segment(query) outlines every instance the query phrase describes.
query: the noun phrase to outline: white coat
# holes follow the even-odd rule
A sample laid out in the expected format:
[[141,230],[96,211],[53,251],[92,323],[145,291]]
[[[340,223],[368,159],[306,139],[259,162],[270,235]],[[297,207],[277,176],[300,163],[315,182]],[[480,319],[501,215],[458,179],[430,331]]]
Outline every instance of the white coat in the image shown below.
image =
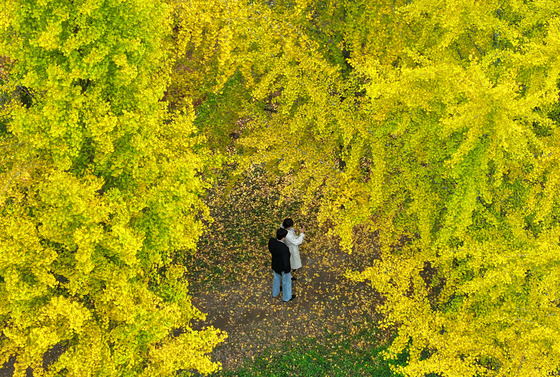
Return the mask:
[[296,236],[294,229],[290,228],[287,235],[286,234],[285,243],[288,247],[291,255],[290,258],[290,264],[292,269],[297,269],[302,267],[300,256],[299,247],[302,243],[304,239],[304,233],[302,233],[298,236]]

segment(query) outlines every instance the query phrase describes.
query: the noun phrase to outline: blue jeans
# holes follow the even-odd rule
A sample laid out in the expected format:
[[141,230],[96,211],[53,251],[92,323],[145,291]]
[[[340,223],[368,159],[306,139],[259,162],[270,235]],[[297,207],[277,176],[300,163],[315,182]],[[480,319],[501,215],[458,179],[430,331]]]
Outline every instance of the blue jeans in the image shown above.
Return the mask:
[[273,297],[277,297],[280,292],[280,282],[282,282],[283,297],[283,301],[289,301],[292,296],[291,277],[291,273],[286,273],[282,272],[282,274],[277,274],[279,273],[274,272],[273,283],[272,293]]

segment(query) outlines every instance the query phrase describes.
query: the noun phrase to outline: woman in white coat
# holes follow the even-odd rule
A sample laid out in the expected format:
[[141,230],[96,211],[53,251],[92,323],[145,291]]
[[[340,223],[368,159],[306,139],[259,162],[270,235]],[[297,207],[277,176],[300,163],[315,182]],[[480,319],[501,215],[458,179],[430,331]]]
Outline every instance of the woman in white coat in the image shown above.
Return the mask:
[[[286,229],[288,232],[285,239],[285,243],[288,247],[291,255],[290,258],[290,264],[292,269],[292,273],[296,270],[302,267],[299,249],[299,245],[301,245],[303,241],[305,236],[304,232],[305,228],[303,227],[301,228],[301,232],[299,236],[296,236],[296,232],[293,228],[294,221],[290,218],[286,218],[283,222],[282,227]],[[292,276],[292,281],[297,279]]]

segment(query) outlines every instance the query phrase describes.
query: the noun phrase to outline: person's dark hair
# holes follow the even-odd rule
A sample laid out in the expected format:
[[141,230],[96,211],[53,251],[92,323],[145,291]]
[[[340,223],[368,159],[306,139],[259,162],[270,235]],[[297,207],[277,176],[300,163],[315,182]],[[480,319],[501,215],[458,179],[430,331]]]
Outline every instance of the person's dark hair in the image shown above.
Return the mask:
[[293,226],[294,223],[292,219],[290,218],[286,218],[285,220],[284,218],[283,224],[282,224],[285,229],[287,229]]
[[287,236],[288,231],[287,230],[283,228],[279,228],[276,232],[276,237],[279,241],[280,240]]

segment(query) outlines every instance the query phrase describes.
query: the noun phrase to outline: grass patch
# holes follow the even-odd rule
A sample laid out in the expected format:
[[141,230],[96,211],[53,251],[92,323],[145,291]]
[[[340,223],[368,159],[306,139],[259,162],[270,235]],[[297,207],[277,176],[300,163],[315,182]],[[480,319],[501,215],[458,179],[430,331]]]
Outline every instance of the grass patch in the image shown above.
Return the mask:
[[365,343],[370,344],[374,339],[380,339],[375,330],[353,337],[336,334],[326,333],[325,339],[307,338],[298,340],[294,342],[287,342],[278,349],[267,349],[252,360],[246,361],[239,369],[232,371],[222,371],[215,373],[211,377],[229,377],[268,376],[272,377],[295,376],[345,376],[361,376],[392,377],[403,376],[391,371],[391,365],[406,365],[407,355],[401,355],[398,360],[386,361],[381,354],[387,348],[387,344],[377,347],[357,348],[356,343]]

